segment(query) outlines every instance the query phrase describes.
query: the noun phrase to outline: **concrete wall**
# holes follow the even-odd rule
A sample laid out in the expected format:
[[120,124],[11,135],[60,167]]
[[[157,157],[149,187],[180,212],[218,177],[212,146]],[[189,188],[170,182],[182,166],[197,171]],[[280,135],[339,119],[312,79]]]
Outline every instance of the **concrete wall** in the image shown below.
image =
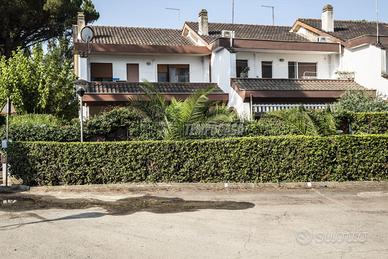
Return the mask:
[[127,80],[127,63],[134,63],[139,64],[139,77],[141,81],[157,82],[157,64],[190,64],[190,82],[195,82],[200,83],[205,82],[209,82],[209,57],[205,56],[204,57],[183,55],[169,55],[171,56],[163,55],[148,56],[144,55],[93,55],[89,57],[87,63],[85,60],[80,62],[80,78],[87,80],[90,80],[90,63],[113,63],[113,77],[123,81]]
[[[335,73],[338,67],[338,55],[334,54],[314,54],[292,53],[271,53],[249,52],[237,52],[237,59],[243,59],[248,60],[248,66],[250,67],[249,76],[251,78],[261,78],[262,73],[261,68],[261,61],[273,61],[273,78],[288,78],[288,62],[308,62],[317,63],[317,75],[319,79],[335,79]],[[284,59],[284,62],[279,60]]]
[[388,80],[382,77],[381,74],[387,72],[386,51],[376,47],[372,45],[368,45],[357,48],[351,50],[345,49],[342,60],[342,68],[339,70],[350,72],[355,72],[355,80],[361,85],[370,89],[374,89],[386,97],[388,97]]

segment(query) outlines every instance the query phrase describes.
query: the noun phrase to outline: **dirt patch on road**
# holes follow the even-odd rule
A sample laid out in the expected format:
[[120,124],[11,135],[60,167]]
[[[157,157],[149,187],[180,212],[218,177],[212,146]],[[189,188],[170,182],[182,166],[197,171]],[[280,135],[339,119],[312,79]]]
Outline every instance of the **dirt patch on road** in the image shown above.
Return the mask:
[[96,199],[59,199],[53,196],[16,194],[4,194],[0,196],[0,211],[11,212],[20,212],[37,210],[56,209],[63,209],[67,210],[84,209],[92,208],[96,207],[105,209],[107,211],[106,215],[127,215],[142,211],[157,213],[170,213],[191,212],[208,209],[219,210],[243,210],[255,207],[253,203],[246,202],[224,201],[202,201],[186,200],[179,198],[171,198],[152,196],[133,197],[122,199],[115,201],[104,201]]

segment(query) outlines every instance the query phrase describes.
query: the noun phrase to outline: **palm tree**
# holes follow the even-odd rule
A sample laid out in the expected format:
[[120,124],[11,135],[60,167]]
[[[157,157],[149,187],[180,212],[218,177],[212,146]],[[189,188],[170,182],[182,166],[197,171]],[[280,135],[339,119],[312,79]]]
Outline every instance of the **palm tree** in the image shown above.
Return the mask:
[[329,109],[321,111],[306,111],[303,106],[293,109],[277,111],[271,112],[266,116],[276,118],[284,122],[290,126],[302,135],[331,135],[336,133],[336,125],[334,117]]
[[199,124],[231,122],[236,120],[237,118],[236,114],[228,109],[226,105],[210,101],[208,95],[214,91],[214,87],[209,87],[205,89],[200,89],[195,92],[185,100],[178,100],[173,98],[169,104],[157,91],[154,85],[146,82],[141,85],[146,97],[138,100],[131,100],[132,107],[138,110],[152,120],[162,122],[164,138],[168,140],[173,139],[181,139],[185,137],[185,130],[192,125]]

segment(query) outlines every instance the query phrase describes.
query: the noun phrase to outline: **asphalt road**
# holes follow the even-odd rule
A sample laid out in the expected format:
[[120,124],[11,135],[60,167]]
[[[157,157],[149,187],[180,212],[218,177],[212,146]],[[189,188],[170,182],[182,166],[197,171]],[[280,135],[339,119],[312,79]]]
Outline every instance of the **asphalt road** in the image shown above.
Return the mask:
[[0,194],[0,258],[375,258],[388,258],[388,188],[312,189],[307,190],[215,191],[192,190],[188,191],[166,191],[134,193],[95,193],[41,192],[10,194]]

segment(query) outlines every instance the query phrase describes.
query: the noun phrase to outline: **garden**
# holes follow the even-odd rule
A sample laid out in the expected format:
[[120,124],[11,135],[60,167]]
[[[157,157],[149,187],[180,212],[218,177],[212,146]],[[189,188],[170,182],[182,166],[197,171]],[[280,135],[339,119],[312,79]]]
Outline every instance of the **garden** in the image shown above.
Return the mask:
[[174,100],[168,103],[145,84],[145,90],[150,93],[148,102],[134,99],[128,107],[114,107],[99,115],[93,117],[85,122],[84,133],[86,143],[79,143],[80,130],[78,118],[68,119],[58,116],[38,114],[11,115],[9,136],[13,141],[8,152],[10,159],[10,167],[12,175],[30,185],[53,185],[100,184],[134,182],[293,182],[318,181],[372,181],[388,180],[388,104],[378,97],[371,97],[361,92],[349,93],[326,110],[306,110],[302,108],[270,112],[253,121],[240,120],[233,111],[221,104],[211,102],[206,98],[211,89],[197,92],[185,101]]

